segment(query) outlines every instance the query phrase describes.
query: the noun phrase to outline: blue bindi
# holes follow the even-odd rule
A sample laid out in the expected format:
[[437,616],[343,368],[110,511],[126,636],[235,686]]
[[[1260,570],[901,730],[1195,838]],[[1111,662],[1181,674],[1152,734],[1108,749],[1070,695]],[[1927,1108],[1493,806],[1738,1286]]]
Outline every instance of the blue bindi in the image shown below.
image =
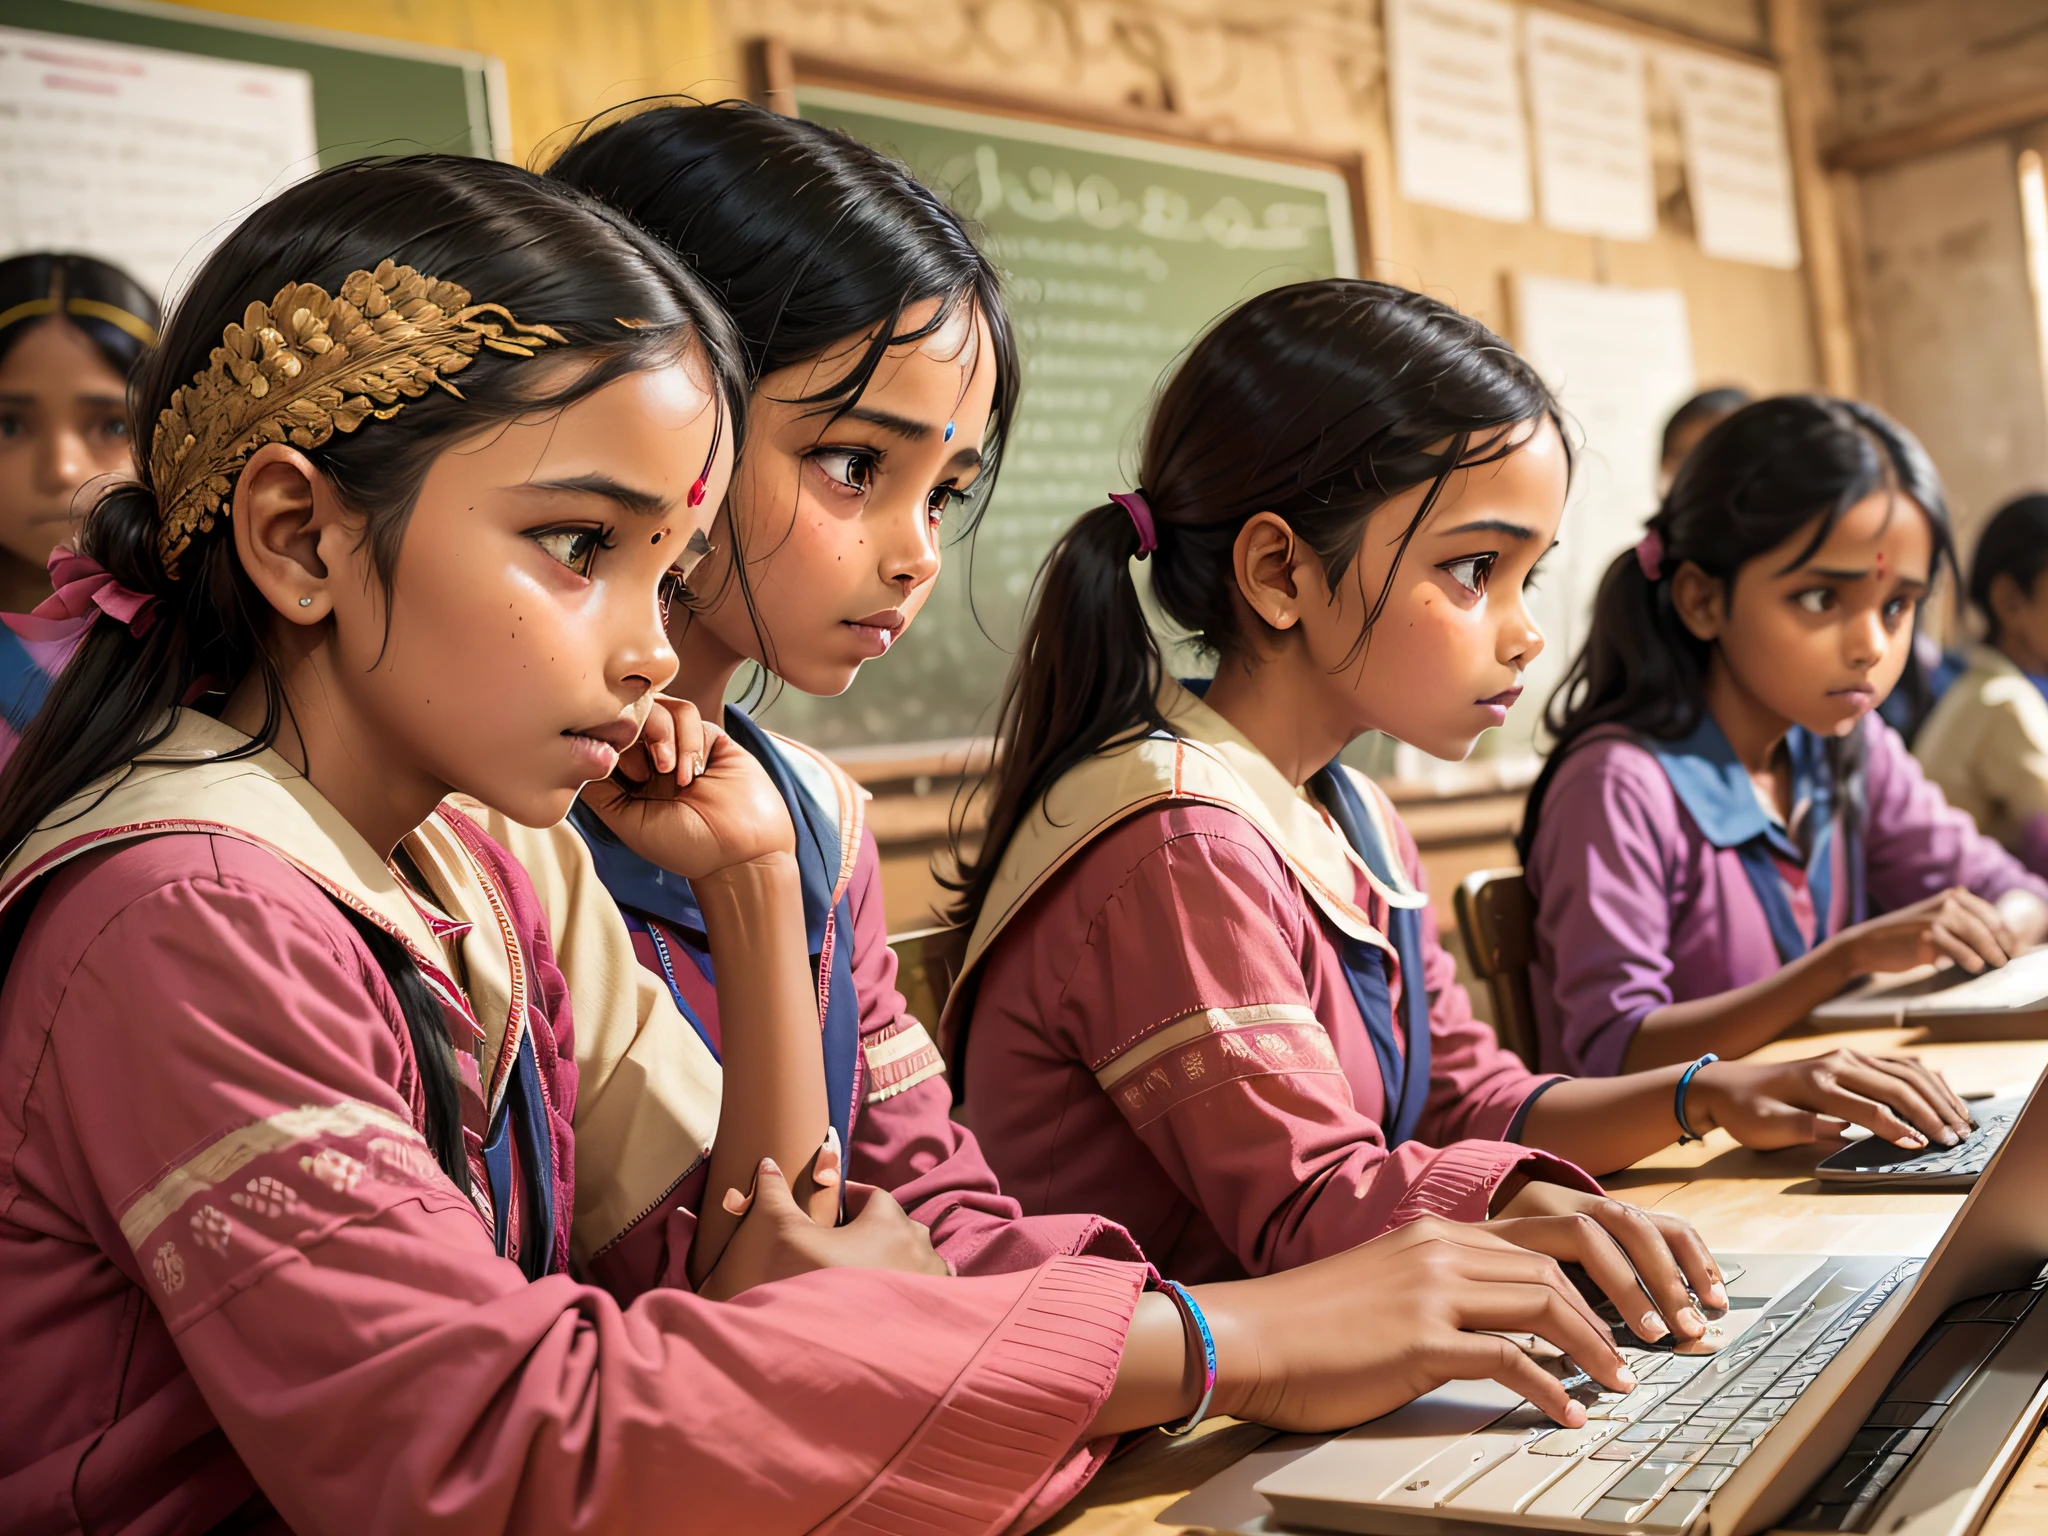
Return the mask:
[[942,440],[945,442],[950,442],[955,434],[955,422],[949,420],[945,426]]

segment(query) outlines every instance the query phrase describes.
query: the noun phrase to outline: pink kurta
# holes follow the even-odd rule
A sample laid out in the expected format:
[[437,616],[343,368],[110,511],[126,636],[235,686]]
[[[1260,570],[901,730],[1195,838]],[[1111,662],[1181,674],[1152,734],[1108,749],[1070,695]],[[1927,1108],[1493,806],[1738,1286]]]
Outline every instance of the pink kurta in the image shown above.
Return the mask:
[[[1381,1070],[1325,920],[1268,840],[1243,815],[1214,804],[1180,804],[1138,812],[1080,851],[998,935],[980,971],[964,1058],[968,1110],[1004,1189],[1029,1211],[1097,1211],[1125,1226],[1164,1274],[1193,1282],[1283,1270],[1346,1249],[1425,1213],[1483,1220],[1493,1191],[1513,1168],[1536,1164],[1547,1178],[1597,1189],[1571,1164],[1511,1143],[1523,1109],[1551,1079],[1534,1076],[1477,1021],[1425,910],[1423,983],[1431,993],[1431,1089],[1415,1138],[1389,1153],[1380,1124],[1386,1109]],[[1361,874],[1354,900],[1384,930],[1388,903]],[[1394,819],[1399,861],[1419,889],[1419,860],[1412,840]],[[1405,979],[1387,958],[1396,1019]]]
[[[1124,1230],[1093,1213],[1026,1215],[999,1186],[972,1133],[951,1118],[952,1098],[934,1046],[896,987],[897,960],[888,944],[878,850],[871,832],[863,831],[847,896],[852,922],[851,975],[859,1002],[860,1054],[857,1063],[848,1178],[887,1189],[908,1213],[931,1229],[934,1246],[958,1275],[991,1274],[1032,1267],[1060,1254],[1085,1254],[1137,1262],[1144,1257]],[[687,1259],[706,1185],[701,1163],[664,1201],[593,1259],[593,1276],[624,1303],[655,1285],[688,1286]],[[690,939],[663,924],[673,975],[690,1009],[716,1044],[721,1036],[715,988],[689,956]],[[633,943],[642,963],[657,976],[665,975],[649,935],[636,932]]]
[[[313,1532],[625,1530],[985,1532],[1034,1521],[1081,1484],[1103,1448],[1080,1439],[1110,1388],[1144,1269],[1097,1258],[1064,1258],[1006,1275],[956,1281],[869,1271],[825,1271],[760,1288],[729,1304],[659,1289],[623,1311],[607,1293],[558,1274],[530,1283],[494,1251],[481,1215],[438,1169],[418,1132],[408,1032],[382,974],[325,893],[274,856],[235,837],[162,834],[75,861],[52,875],[28,920],[0,997],[0,1400],[0,1521],[11,1534],[87,1530],[206,1531],[231,1518]],[[574,1107],[565,994],[530,903],[513,905],[540,1007],[565,1058],[550,1062],[561,1113]]]

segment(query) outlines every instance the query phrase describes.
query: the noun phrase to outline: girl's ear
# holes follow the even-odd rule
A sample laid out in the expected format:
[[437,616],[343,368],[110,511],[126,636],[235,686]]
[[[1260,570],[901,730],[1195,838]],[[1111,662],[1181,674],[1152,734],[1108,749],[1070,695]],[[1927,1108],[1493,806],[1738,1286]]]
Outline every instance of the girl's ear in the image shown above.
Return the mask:
[[1671,578],[1673,607],[1681,621],[1696,639],[1709,643],[1717,639],[1725,626],[1727,617],[1727,592],[1725,583],[1709,575],[1693,562],[1683,562]]
[[238,554],[244,569],[274,610],[291,622],[310,625],[323,621],[333,610],[328,590],[330,567],[320,552],[324,534],[331,538],[342,531],[342,507],[330,484],[300,451],[281,444],[268,444],[254,451],[240,474],[233,496],[231,524]]
[[1239,593],[1256,615],[1274,630],[1285,631],[1299,623],[1306,593],[1298,564],[1306,550],[1284,519],[1269,511],[1253,515],[1241,528],[1233,544],[1233,563]]

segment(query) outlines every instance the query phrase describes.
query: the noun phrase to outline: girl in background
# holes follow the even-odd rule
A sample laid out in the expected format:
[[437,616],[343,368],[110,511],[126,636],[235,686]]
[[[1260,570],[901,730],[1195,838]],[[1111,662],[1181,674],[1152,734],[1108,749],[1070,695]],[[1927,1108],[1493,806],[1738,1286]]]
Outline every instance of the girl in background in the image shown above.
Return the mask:
[[[443,796],[457,790],[546,825],[640,736],[674,667],[659,621],[663,594],[687,579],[730,472],[741,383],[725,324],[653,241],[513,166],[429,155],[325,172],[258,210],[207,260],[139,389],[133,421],[153,427],[146,482],[104,495],[81,533],[93,589],[136,610],[97,620],[6,773],[0,900],[12,943],[0,1000],[9,1159],[0,1178],[0,1328],[20,1368],[0,1410],[0,1505],[23,1532],[140,1522],[162,1531],[612,1531],[659,1518],[679,1531],[808,1531],[828,1519],[898,1529],[909,1512],[962,1533],[1033,1523],[1125,1431],[1206,1407],[1308,1428],[1370,1418],[1457,1372],[1499,1376],[1568,1423],[1584,1423],[1556,1380],[1483,1328],[1539,1332],[1616,1390],[1632,1384],[1595,1320],[1552,1264],[1434,1223],[1279,1285],[1148,1295],[1143,1265],[1067,1257],[1009,1275],[959,1280],[869,1266],[823,1270],[783,1234],[809,1219],[765,1183],[722,1257],[763,1282],[737,1307],[661,1287],[626,1309],[566,1274],[577,1086],[567,995],[531,885]],[[701,895],[727,1019],[813,1026],[790,824],[756,762],[674,703],[612,824],[670,857]],[[1182,1322],[1213,1319],[1191,1354]]]
[[1969,595],[1985,626],[1985,641],[1969,650],[1966,670],[1928,718],[1914,751],[1929,777],[1949,799],[2037,875],[2048,875],[2048,580],[2048,495],[2021,496],[1998,511],[1981,533],[1970,570]]
[[[1005,695],[987,841],[966,867],[960,915],[974,930],[952,1002],[967,1108],[1005,1188],[1029,1210],[1099,1211],[1122,1222],[1164,1272],[1196,1279],[1287,1270],[1431,1211],[1470,1221],[1584,1266],[1643,1337],[1697,1338],[1723,1294],[1711,1259],[1686,1223],[1605,1200],[1582,1168],[1612,1169],[1715,1124],[1758,1146],[1808,1140],[1834,1116],[1904,1139],[1967,1124],[1960,1104],[1932,1074],[1843,1055],[1823,1063],[1678,1067],[1606,1083],[1534,1076],[1475,1021],[1430,917],[1414,843],[1372,782],[1333,763],[1345,744],[1372,728],[1452,760],[1503,719],[1543,642],[1522,601],[1525,582],[1559,526],[1570,466],[1554,400],[1533,371],[1481,325],[1426,297],[1381,283],[1331,280],[1278,289],[1242,304],[1205,335],[1164,389],[1144,441],[1142,490],[1085,513],[1051,553]],[[1205,697],[1167,678],[1131,574],[1146,559],[1154,597],[1170,621],[1219,658]]]
[[2048,888],[1950,806],[1874,712],[1907,663],[1916,612],[1950,547],[1945,501],[1934,468],[1910,435],[1870,406],[1812,395],[1758,401],[1715,428],[1691,455],[1638,547],[1616,558],[1603,578],[1587,643],[1549,707],[1556,748],[1532,792],[1521,840],[1539,928],[1532,982],[1544,1067],[1602,1076],[1762,1046],[1859,975],[1947,959],[1971,971],[1997,965],[2048,928]]
[[4,762],[88,621],[57,606],[33,613],[53,595],[48,564],[84,512],[78,493],[98,477],[133,473],[126,417],[126,382],[137,361],[156,342],[158,306],[136,282],[117,268],[87,256],[37,252],[0,261],[0,762]]

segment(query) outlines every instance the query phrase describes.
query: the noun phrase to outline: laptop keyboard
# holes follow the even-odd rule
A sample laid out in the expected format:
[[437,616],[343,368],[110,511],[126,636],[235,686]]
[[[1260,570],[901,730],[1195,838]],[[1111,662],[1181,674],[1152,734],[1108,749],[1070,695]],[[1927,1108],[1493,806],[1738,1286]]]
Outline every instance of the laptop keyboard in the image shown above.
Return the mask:
[[1960,1179],[1981,1174],[2004,1139],[2018,1113],[2017,1107],[1983,1114],[1977,1127],[1952,1148],[1931,1147],[1917,1155],[1872,1137],[1832,1155],[1821,1165],[1894,1175],[1943,1176]]
[[[1583,1377],[1566,1382],[1588,1411],[1587,1426],[1555,1429],[1524,1445],[1531,1458],[1568,1457],[1581,1464],[1542,1482],[1550,1491],[1515,1506],[1531,1513],[1573,1514],[1585,1496],[1600,1495],[1579,1517],[1593,1521],[1682,1531],[1855,1332],[1922,1263],[1916,1259],[1895,1267],[1862,1292],[1823,1302],[1834,1274],[1826,1270],[1803,1284],[1716,1355],[1690,1356],[1625,1346],[1621,1349],[1640,1385],[1630,1394],[1605,1393]],[[1483,1507],[1489,1479],[1482,1477],[1470,1489],[1451,1494],[1442,1508]]]
[[1984,1366],[2043,1294],[2039,1282],[2034,1287],[1966,1301],[1950,1309],[1909,1358],[1838,1462],[1813,1490],[1797,1516],[1785,1524],[1790,1530],[1859,1532],[1866,1529],[1884,1497],[1978,1370]]

